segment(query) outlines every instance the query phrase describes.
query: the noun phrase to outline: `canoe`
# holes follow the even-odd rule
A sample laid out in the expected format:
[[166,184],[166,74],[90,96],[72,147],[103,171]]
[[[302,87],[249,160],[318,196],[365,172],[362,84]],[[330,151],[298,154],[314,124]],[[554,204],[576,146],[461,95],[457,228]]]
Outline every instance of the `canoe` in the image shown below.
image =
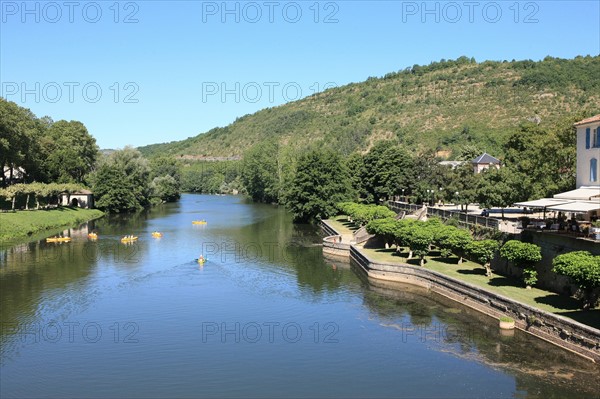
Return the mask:
[[157,238],[159,238],[163,236],[163,234],[159,232],[153,232],[151,233],[152,237]]
[[206,222],[208,221],[202,220],[198,221],[192,221],[192,224],[200,225],[204,225],[208,223]]
[[133,242],[139,239],[137,238],[139,237],[135,236],[133,237],[125,237],[121,238],[121,242],[125,243],[132,242]]
[[69,237],[52,237],[46,239],[46,242],[70,242],[71,240],[71,238]]

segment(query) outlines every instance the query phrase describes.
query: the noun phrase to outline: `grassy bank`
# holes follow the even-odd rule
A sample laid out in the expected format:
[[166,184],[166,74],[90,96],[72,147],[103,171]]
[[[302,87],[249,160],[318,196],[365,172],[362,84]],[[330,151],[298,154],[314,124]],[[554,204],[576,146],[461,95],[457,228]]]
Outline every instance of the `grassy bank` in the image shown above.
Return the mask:
[[[453,278],[478,286],[487,290],[546,311],[570,318],[593,327],[600,329],[600,307],[589,310],[581,310],[581,302],[573,298],[537,288],[526,289],[521,281],[513,277],[500,275],[495,273],[489,279],[485,274],[485,269],[475,262],[465,261],[458,266],[458,258],[454,256],[447,258],[440,257],[438,252],[433,251],[426,258],[425,268],[441,273]],[[391,249],[377,248],[365,248],[361,247],[361,251],[372,260],[378,262],[393,262],[404,263],[419,266],[419,259],[407,260],[408,250],[403,247],[401,252],[396,252],[395,246]],[[327,221],[341,234],[351,234],[354,227],[346,221],[346,217],[339,216]]]
[[19,211],[12,213],[0,213],[0,241],[25,237],[48,230],[71,226],[102,217],[105,213],[96,209],[80,209],[64,208],[62,207],[57,209],[28,211]]

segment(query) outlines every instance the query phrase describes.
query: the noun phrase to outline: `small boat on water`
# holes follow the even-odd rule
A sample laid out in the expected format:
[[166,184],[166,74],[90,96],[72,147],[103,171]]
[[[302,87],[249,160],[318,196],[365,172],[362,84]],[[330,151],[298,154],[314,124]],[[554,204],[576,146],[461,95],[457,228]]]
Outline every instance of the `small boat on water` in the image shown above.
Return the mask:
[[192,221],[192,224],[199,225],[206,225],[207,223],[207,221],[205,220],[196,220]]
[[162,233],[158,232],[154,231],[156,232],[153,232],[151,233],[152,237],[156,238],[160,238],[164,235]]
[[121,237],[121,242],[124,243],[130,243],[138,240],[138,238],[137,236],[133,236],[129,235],[131,236],[126,236],[122,238]]
[[98,237],[97,233],[89,233],[88,236],[89,239],[94,240],[98,239]]
[[196,261],[200,264],[202,265],[203,264],[207,261],[207,259],[203,257],[199,258]]
[[69,242],[71,241],[71,237],[49,237],[51,238],[46,238],[46,242],[52,242],[56,243]]

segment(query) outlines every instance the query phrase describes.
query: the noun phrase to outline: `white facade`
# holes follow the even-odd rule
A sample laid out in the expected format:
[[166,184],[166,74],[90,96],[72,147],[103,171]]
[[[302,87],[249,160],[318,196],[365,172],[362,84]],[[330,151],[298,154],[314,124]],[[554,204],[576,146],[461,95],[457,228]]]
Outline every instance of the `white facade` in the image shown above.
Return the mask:
[[585,119],[575,124],[577,131],[577,156],[576,179],[576,184],[577,188],[584,187],[600,187],[600,115]]

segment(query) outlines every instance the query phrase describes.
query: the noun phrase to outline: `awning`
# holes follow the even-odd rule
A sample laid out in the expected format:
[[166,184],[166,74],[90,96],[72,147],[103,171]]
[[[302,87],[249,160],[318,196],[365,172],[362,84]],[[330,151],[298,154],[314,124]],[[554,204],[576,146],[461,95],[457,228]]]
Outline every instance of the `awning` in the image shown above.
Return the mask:
[[600,197],[600,186],[596,187],[582,187],[575,190],[557,194],[553,196],[556,199],[560,199],[583,200],[590,200],[594,197]]
[[550,198],[543,198],[543,199],[528,201],[515,203],[514,206],[518,206],[534,208],[545,208],[550,206],[564,204],[573,201],[567,200],[558,199]]
[[554,206],[550,206],[546,209],[557,211],[569,212],[580,213],[586,213],[590,211],[596,210],[600,210],[600,201],[576,201],[568,203]]

